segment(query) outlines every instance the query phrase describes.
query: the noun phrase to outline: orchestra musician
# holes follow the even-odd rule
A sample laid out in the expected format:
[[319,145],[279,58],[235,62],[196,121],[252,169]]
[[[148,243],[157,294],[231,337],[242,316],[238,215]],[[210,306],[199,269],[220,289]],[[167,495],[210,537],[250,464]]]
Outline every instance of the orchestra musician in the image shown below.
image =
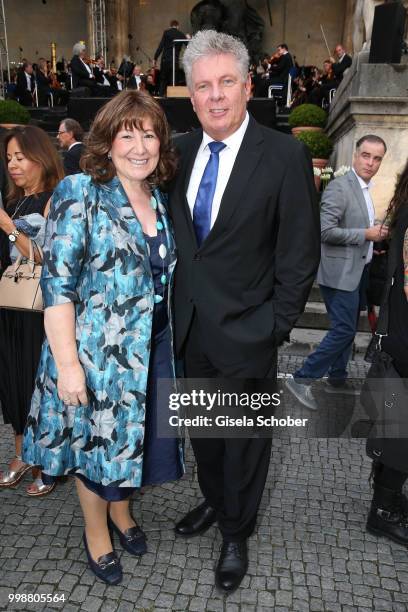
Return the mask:
[[86,55],[86,47],[83,43],[79,42],[73,46],[73,56],[71,60],[71,68],[73,88],[82,87],[86,87],[90,90],[92,95],[98,95],[98,86],[95,79],[95,75],[93,74],[93,70],[89,64],[89,59]]
[[110,71],[106,69],[104,60],[103,56],[100,55],[96,57],[93,72],[96,82],[99,88],[98,91],[98,95],[105,96],[109,96],[118,91],[119,90],[114,91],[112,87]]
[[142,72],[142,68],[140,64],[135,64],[134,69],[133,67],[132,75],[128,82],[128,88],[131,89],[141,90],[145,90],[145,78]]
[[333,65],[330,59],[326,59],[323,64],[323,71],[321,77],[316,82],[308,97],[308,102],[314,104],[321,106],[323,99],[327,106],[329,103],[330,91],[337,88],[339,84],[339,80],[337,79],[333,69]]
[[32,63],[25,60],[22,65],[21,69],[18,70],[17,74],[16,91],[16,95],[20,103],[25,106],[33,106],[34,97],[35,81]]
[[48,64],[46,59],[40,58],[38,62],[38,66],[36,72],[36,79],[38,100],[39,106],[47,106],[50,93],[53,97],[54,105],[66,105],[68,100],[69,94],[61,86],[55,74],[48,68]]
[[269,67],[267,72],[258,76],[255,85],[255,93],[256,97],[267,97],[269,86],[273,84],[287,84],[290,71],[294,64],[292,56],[288,50],[288,46],[284,43],[277,46],[277,51],[273,54],[269,60]]

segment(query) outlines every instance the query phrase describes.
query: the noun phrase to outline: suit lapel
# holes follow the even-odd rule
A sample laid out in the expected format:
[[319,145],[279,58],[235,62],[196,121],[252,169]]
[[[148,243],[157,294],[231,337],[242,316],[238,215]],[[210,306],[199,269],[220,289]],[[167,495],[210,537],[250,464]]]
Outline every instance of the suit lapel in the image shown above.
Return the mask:
[[351,188],[360,207],[360,209],[363,215],[368,227],[370,224],[370,222],[366,203],[362,189],[356,176],[353,170],[351,170],[348,176]]
[[184,215],[185,215],[192,239],[197,248],[197,241],[193,224],[192,217],[187,198],[187,192],[191,175],[196,157],[202,141],[203,131],[200,129],[192,133],[191,145],[189,149],[185,154],[186,159],[184,162],[179,179],[181,188],[181,203]]
[[239,150],[229,179],[222,198],[218,215],[212,229],[204,242],[202,247],[212,242],[223,230],[230,218],[237,208],[242,197],[242,194],[261,158],[263,153],[263,136],[260,127],[254,119],[250,117],[249,123]]

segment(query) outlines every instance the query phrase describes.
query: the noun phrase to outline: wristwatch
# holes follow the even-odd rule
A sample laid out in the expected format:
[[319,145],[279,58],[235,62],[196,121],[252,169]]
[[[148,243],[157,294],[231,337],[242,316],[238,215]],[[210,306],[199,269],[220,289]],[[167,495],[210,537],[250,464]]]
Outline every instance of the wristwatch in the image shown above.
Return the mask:
[[8,235],[8,237],[9,241],[13,243],[16,242],[17,238],[20,234],[19,230],[16,229]]

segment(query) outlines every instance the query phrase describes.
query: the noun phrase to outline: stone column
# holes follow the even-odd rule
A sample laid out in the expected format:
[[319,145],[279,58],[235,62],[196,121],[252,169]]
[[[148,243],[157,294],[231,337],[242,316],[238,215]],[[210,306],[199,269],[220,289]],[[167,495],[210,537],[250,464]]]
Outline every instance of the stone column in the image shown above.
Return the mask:
[[116,0],[106,0],[105,17],[106,15],[106,33],[107,55],[107,66],[109,66],[112,61],[116,61],[116,40],[115,25],[116,13],[115,15],[116,7]]
[[341,41],[349,54],[353,54],[353,45],[352,41],[353,35],[354,9],[355,0],[346,0],[345,12],[344,17],[342,37]]
[[91,0],[85,0],[86,4],[86,10],[87,30],[87,34],[85,43],[86,45],[88,54],[92,57],[94,50],[95,45],[94,43],[93,30],[92,9]]
[[115,59],[118,67],[124,55],[129,55],[129,39],[128,39],[130,19],[129,0],[116,0],[115,5],[115,20],[114,24],[115,46]]
[[402,169],[406,162],[408,146],[408,70],[408,64],[371,64],[354,61],[352,66],[347,72],[336,94],[330,110],[327,131],[334,141],[335,149],[330,164],[336,168],[342,165],[350,166],[356,141],[365,134],[374,134],[383,138],[389,148],[378,174],[373,180],[372,194],[378,218],[382,218],[391,198],[395,185],[396,176]]

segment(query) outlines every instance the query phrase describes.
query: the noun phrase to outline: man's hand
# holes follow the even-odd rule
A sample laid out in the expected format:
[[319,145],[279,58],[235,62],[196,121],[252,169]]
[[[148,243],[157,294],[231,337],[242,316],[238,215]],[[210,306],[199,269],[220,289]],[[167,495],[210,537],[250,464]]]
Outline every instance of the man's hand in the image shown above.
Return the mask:
[[369,228],[365,229],[365,239],[369,241],[379,242],[387,238],[389,233],[387,227],[379,224]]
[[58,395],[65,405],[76,406],[82,405],[84,406],[88,404],[88,400],[86,388],[86,383],[84,371],[79,361],[77,364],[61,366],[58,370],[58,380],[57,385]]

